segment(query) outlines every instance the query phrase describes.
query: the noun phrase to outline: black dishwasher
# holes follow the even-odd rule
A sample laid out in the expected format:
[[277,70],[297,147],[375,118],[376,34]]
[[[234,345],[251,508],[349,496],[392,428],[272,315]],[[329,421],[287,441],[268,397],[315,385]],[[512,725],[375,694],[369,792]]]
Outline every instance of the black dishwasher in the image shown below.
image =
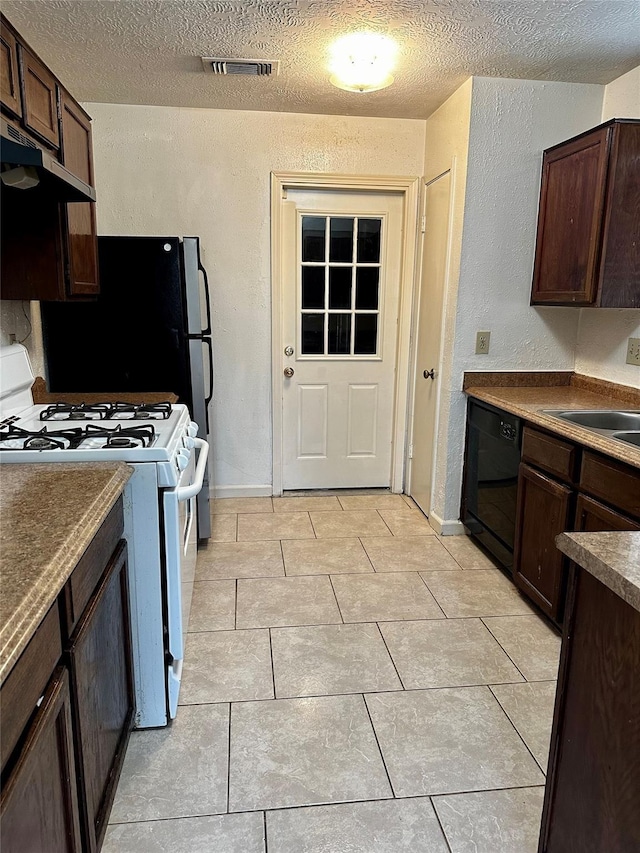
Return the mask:
[[477,400],[469,399],[467,407],[467,428],[461,518],[470,533],[480,541],[498,560],[510,572],[513,564],[518,474],[521,454],[522,428],[520,419]]

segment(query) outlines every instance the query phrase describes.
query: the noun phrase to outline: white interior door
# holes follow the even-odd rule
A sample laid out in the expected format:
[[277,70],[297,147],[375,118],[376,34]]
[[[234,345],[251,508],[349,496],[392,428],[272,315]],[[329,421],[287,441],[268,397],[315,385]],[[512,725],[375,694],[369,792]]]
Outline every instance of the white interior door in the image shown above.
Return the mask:
[[415,381],[412,432],[412,454],[410,469],[409,493],[424,512],[429,515],[431,511],[433,466],[437,405],[440,387],[439,378],[442,320],[447,280],[450,238],[451,172],[447,172],[426,185],[425,230],[417,328]]
[[402,255],[403,201],[402,193],[311,190],[288,190],[283,223],[284,280],[282,284],[284,344],[281,363],[273,366],[283,374],[283,489],[382,487],[390,486],[399,299]]

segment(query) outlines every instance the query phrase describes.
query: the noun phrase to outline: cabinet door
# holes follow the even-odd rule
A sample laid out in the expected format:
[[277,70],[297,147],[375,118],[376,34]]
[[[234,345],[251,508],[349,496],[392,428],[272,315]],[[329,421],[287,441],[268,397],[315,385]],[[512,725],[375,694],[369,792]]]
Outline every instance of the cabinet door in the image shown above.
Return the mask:
[[611,128],[602,128],[546,152],[544,156],[532,296],[532,304],[592,304],[596,302],[599,267],[601,235]]
[[575,531],[597,532],[602,531],[640,531],[640,524],[592,499],[579,494],[576,506]]
[[[68,278],[67,287],[69,296],[86,296],[97,295],[99,291],[98,282],[97,238],[95,204],[89,201],[65,204],[68,263]],[[92,187],[94,182],[93,169],[91,125],[90,119],[73,98],[65,90],[60,90],[62,143],[62,159],[66,168]]]
[[88,850],[93,852],[99,849],[105,829],[133,720],[133,694],[126,561],[126,544],[122,540],[70,640],[70,656],[76,742],[81,788],[84,792],[83,818]]
[[17,49],[17,42],[15,37],[3,24],[0,30],[0,68],[1,98],[2,106],[16,117],[20,118],[22,114],[18,72]]
[[555,536],[571,528],[570,508],[572,493],[569,488],[547,477],[525,464],[521,464],[519,473],[518,500],[516,515],[516,538],[514,558],[514,581],[551,619],[561,622],[566,580],[565,558],[555,545]]
[[80,853],[81,848],[73,748],[68,673],[61,666],[54,673],[28,733],[18,760],[4,787],[0,801],[0,849],[5,853]]
[[55,200],[43,197],[35,206],[27,191],[3,187],[2,194],[3,214],[0,218],[1,245],[0,260],[3,299],[38,300],[64,300],[65,289],[63,260],[64,256],[64,238],[60,213],[60,204]]
[[26,127],[56,149],[59,148],[59,131],[57,105],[57,92],[56,79],[46,67],[24,47],[20,46],[22,77],[23,120]]
[[636,853],[640,848],[640,655],[640,613],[584,569],[572,567],[567,600],[567,624],[564,631],[539,849],[540,853]]

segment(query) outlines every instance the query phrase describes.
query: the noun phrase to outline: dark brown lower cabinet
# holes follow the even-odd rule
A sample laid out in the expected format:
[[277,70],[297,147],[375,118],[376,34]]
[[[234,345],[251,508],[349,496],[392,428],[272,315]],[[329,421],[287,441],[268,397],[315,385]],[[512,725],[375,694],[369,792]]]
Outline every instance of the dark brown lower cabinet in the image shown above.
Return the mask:
[[68,651],[71,677],[79,779],[84,793],[81,804],[87,851],[96,851],[101,844],[132,725],[134,711],[127,585],[127,551],[125,542],[121,541],[71,637]]
[[572,490],[550,478],[526,464],[522,463],[519,470],[518,495],[516,518],[516,531],[514,555],[514,580],[524,593],[538,605],[544,613],[557,622],[561,622],[566,576],[566,560],[555,544],[556,536],[572,527]]
[[640,613],[582,568],[571,566],[557,694],[539,848],[539,853],[637,853],[640,849]]
[[0,707],[2,711],[2,788],[0,796],[0,850],[4,853],[96,853],[100,850],[134,718],[134,695],[127,579],[127,545],[122,538],[124,523],[122,497],[111,510],[77,564],[57,598],[0,688]]
[[20,755],[3,788],[0,804],[0,849],[5,853],[82,853],[72,731],[69,680],[67,670],[59,666],[54,672],[26,736]]

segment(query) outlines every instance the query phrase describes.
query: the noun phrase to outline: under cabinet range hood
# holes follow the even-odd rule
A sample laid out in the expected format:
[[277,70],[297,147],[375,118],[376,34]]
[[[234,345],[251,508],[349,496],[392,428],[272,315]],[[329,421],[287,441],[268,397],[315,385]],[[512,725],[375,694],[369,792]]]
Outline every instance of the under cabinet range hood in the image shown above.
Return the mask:
[[0,118],[0,155],[1,165],[0,180],[6,186],[36,193],[43,192],[61,202],[84,202],[97,200],[94,188],[79,179],[57,161],[47,149],[38,145],[3,118]]

